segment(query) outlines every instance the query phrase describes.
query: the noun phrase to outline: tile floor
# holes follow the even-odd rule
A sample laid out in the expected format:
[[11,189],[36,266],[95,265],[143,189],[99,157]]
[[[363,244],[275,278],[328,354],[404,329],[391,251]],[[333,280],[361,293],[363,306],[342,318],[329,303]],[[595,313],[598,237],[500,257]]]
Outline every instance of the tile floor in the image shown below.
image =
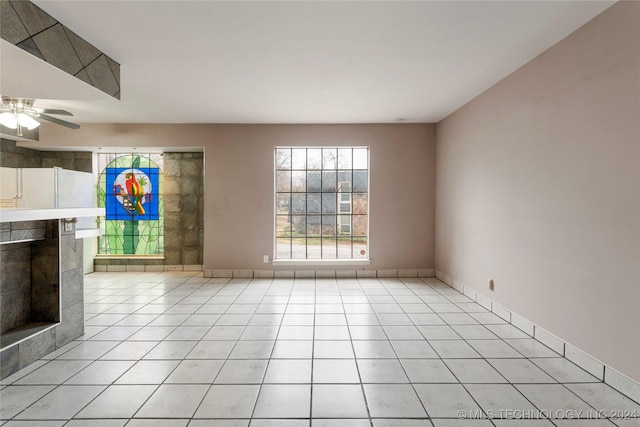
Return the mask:
[[5,427],[124,427],[244,427],[289,426],[338,427],[488,426],[561,427],[640,426],[640,406],[436,279],[296,280],[204,279],[197,273],[95,273],[85,277],[86,335],[12,376],[0,382],[0,424]]

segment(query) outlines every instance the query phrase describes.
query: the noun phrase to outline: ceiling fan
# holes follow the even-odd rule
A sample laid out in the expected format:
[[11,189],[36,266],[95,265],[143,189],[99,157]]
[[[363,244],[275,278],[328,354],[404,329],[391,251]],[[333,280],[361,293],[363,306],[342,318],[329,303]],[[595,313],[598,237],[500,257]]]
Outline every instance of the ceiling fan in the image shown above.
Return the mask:
[[30,98],[15,98],[2,96],[2,102],[0,105],[0,124],[11,129],[17,129],[17,135],[22,137],[22,129],[26,128],[30,130],[37,128],[40,124],[47,121],[73,129],[78,129],[80,126],[76,124],[50,116],[49,114],[68,116],[74,115],[68,111],[57,109],[44,109],[34,107],[34,99]]

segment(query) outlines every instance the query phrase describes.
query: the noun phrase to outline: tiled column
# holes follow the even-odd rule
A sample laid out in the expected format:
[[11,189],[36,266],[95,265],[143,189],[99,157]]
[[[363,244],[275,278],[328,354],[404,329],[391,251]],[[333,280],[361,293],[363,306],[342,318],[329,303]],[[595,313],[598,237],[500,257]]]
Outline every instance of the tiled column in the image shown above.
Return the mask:
[[203,193],[203,158],[202,153],[164,153],[164,184],[165,201],[164,205],[165,219],[165,265],[178,265],[189,266],[202,265],[203,229],[203,209],[204,204]]
[[61,263],[61,323],[56,329],[56,347],[61,347],[84,333],[84,309],[83,286],[84,282],[83,269],[83,239],[75,239],[75,227],[70,231],[61,230],[60,237]]

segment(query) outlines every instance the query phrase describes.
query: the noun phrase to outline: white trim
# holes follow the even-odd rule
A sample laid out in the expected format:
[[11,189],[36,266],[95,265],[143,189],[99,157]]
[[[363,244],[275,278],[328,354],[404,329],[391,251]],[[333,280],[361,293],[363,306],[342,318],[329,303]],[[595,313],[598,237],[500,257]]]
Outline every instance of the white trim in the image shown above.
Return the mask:
[[274,278],[274,270],[254,270],[253,278]]
[[[268,270],[213,270],[205,269],[203,272],[203,277],[208,278],[313,278],[317,279],[328,278],[416,278],[433,278],[433,269],[408,269],[394,270],[390,269],[378,270],[355,270],[347,269],[315,270],[311,269],[297,270],[284,269]],[[184,271],[191,271],[186,269],[186,265]]]
[[489,298],[481,294],[476,292],[476,300],[479,304],[485,308],[490,311],[493,311],[493,301]]
[[[196,272],[203,271],[202,265],[164,265],[160,264],[154,265],[134,264],[128,265],[112,265],[94,264],[94,272],[166,272],[164,271],[171,272],[179,271],[190,272]],[[213,277],[204,275],[204,277]]]
[[511,315],[511,324],[515,326],[520,329],[528,335],[534,336],[534,325],[530,322],[524,318],[512,312]]
[[443,274],[442,282],[443,280],[443,282],[451,287],[453,287],[453,279],[449,276],[445,274]]
[[315,270],[294,270],[294,278],[299,279],[297,278],[311,279],[315,279],[316,275],[316,274]]
[[465,286],[460,282],[454,279],[453,282],[452,287],[458,291],[462,293],[464,293],[464,290]]
[[432,269],[418,269],[418,277],[422,278],[425,277],[435,277],[435,269],[431,268]]
[[356,270],[356,277],[359,278],[377,278],[377,271],[373,270]]
[[294,271],[292,270],[275,270],[274,273],[274,278],[294,278]]
[[12,240],[4,241],[0,242],[0,245],[5,245],[23,243],[28,243],[37,241],[46,240],[46,237],[39,237],[37,238],[32,238],[17,240]]
[[604,382],[625,395],[637,402],[640,402],[640,383],[635,381],[611,367],[604,365]]
[[534,328],[534,338],[547,346],[558,353],[563,356],[565,355],[565,342],[561,339],[542,328],[536,325]]
[[418,270],[410,269],[398,269],[397,272],[397,277],[400,278],[417,278],[418,276]]
[[100,228],[89,228],[85,229],[81,228],[76,228],[75,233],[75,238],[77,239],[94,237],[98,237],[102,236],[102,229]]
[[319,278],[336,278],[336,271],[334,270],[316,270],[315,278]]
[[204,277],[211,278],[232,278],[233,276],[233,270],[204,270],[203,275]]
[[565,345],[565,357],[597,378],[601,381],[604,381],[604,364],[581,350],[567,343]]
[[298,260],[294,259],[287,260],[280,259],[271,261],[271,264],[275,266],[327,266],[325,265],[334,266],[359,266],[370,265],[370,259],[357,260],[345,259],[346,260],[324,259],[302,259]]
[[165,259],[164,255],[145,255],[125,254],[121,255],[111,254],[95,254],[94,259],[120,260],[163,260]]
[[437,279],[453,288],[455,283],[455,289],[462,288],[461,292],[492,312],[506,320],[512,325],[553,350],[613,388],[636,402],[640,402],[640,383],[632,379],[600,361],[583,351],[575,347],[519,315],[496,303],[491,299],[459,282],[436,269],[435,274]]
[[[37,327],[37,331],[33,332],[2,347],[0,347],[0,353],[1,353],[8,349],[12,347],[20,344],[28,340],[32,339],[45,332],[62,324],[61,320],[53,322],[40,322],[45,324],[44,325]],[[23,353],[20,350],[19,353]]]
[[398,276],[398,270],[386,269],[382,270],[378,270],[377,273],[377,277],[380,278],[397,278]]
[[356,278],[356,270],[336,270],[336,278]]
[[[477,297],[478,295],[476,291],[470,288],[463,285],[462,284],[463,290],[464,291],[462,293],[466,296],[479,303],[477,300]],[[486,308],[485,306],[481,304],[481,306],[482,306]],[[488,308],[490,311],[490,306]]]
[[105,216],[105,208],[16,208],[12,209],[0,209],[0,222],[18,222],[38,220],[43,220],[69,218],[86,217]]
[[493,313],[510,323],[512,323],[511,320],[511,312],[502,306],[494,302],[492,304],[492,309]]
[[233,270],[232,275],[233,278],[253,278],[254,276],[254,271],[252,270]]

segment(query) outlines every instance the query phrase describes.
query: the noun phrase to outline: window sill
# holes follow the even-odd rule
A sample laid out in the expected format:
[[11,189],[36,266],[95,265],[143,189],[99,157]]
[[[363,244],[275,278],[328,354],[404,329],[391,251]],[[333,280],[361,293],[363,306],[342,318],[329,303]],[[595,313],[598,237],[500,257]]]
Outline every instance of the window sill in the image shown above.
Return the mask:
[[144,259],[163,260],[165,259],[164,255],[135,255],[133,254],[121,255],[99,254],[96,254],[94,258],[101,259]]
[[363,266],[370,265],[370,260],[368,259],[304,259],[275,259],[270,263],[275,266]]

